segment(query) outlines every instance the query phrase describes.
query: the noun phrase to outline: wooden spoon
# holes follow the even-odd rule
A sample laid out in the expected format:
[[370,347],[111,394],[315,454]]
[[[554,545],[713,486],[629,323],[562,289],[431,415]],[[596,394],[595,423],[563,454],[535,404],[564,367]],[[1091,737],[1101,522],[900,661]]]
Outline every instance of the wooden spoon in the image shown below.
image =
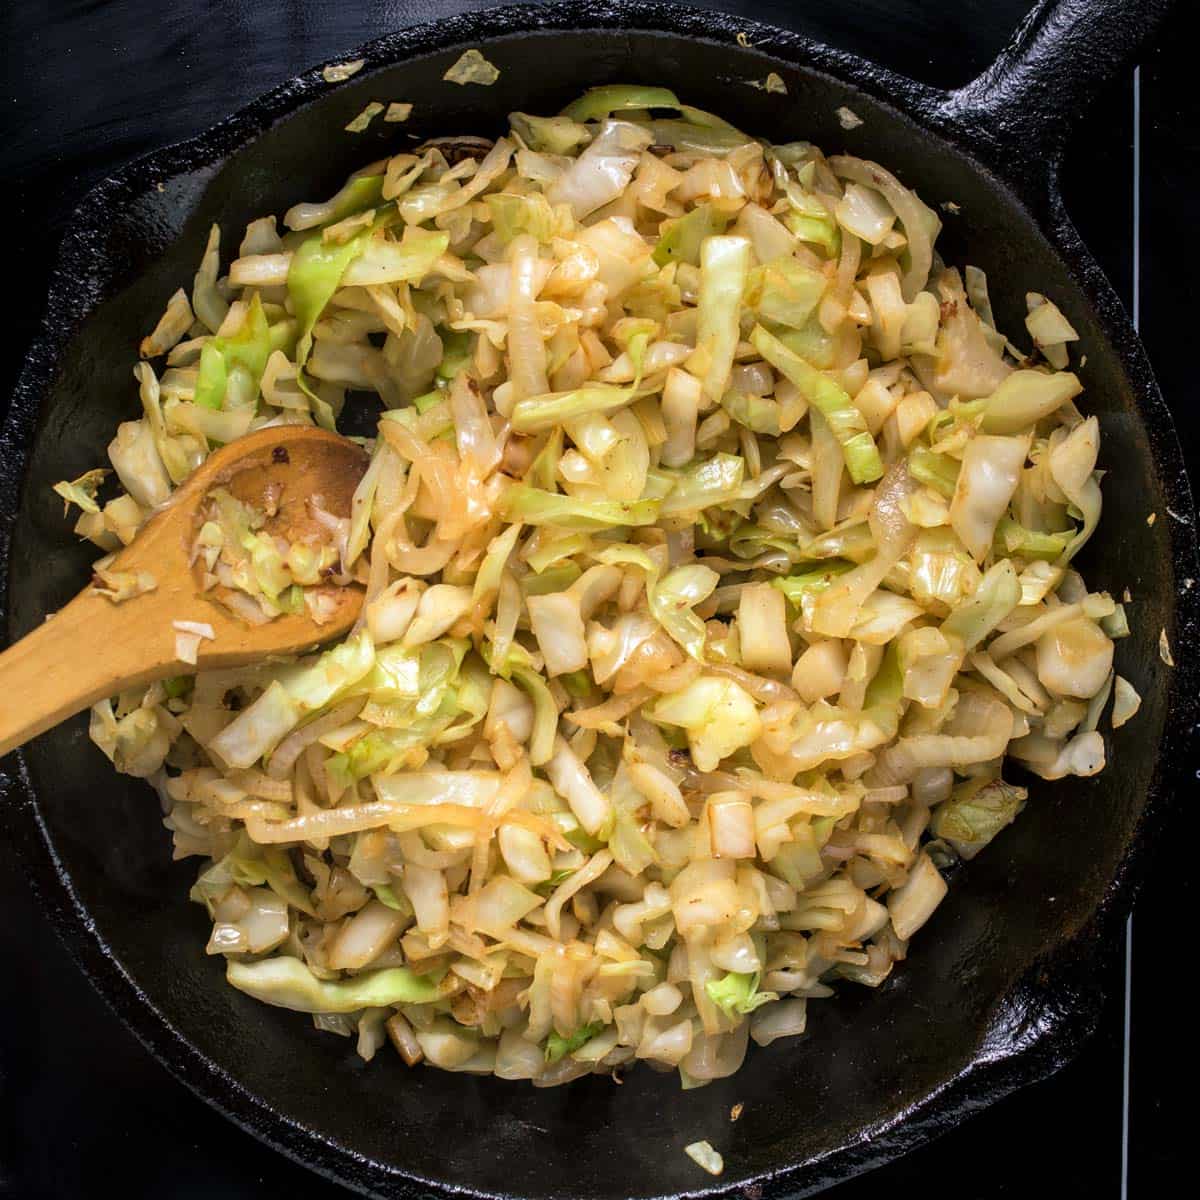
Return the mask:
[[[310,426],[275,426],[247,435],[212,454],[114,559],[112,570],[151,573],[155,589],[118,603],[89,588],[0,656],[0,755],[100,700],[172,676],[250,664],[266,658],[300,653],[346,633],[360,614],[362,587],[329,585],[319,589],[333,600],[330,619],[318,626],[306,610],[257,625],[245,623],[201,589],[201,564],[191,564],[192,546],[203,519],[204,500],[217,486],[273,515],[266,523],[267,530],[290,541],[321,532],[307,500],[319,496],[322,509],[339,517],[349,517],[352,497],[369,460],[364,450],[346,439]],[[210,625],[215,637],[200,642],[195,666],[179,661],[176,650],[177,620]]]

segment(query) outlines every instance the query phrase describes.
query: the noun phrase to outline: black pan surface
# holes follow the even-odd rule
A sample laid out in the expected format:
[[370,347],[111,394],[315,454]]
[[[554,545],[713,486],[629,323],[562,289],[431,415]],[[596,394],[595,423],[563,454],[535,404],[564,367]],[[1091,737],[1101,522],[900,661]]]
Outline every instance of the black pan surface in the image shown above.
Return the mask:
[[[814,1007],[810,1037],[756,1054],[741,1075],[698,1092],[680,1093],[674,1080],[636,1072],[621,1089],[594,1078],[551,1092],[380,1063],[367,1072],[351,1067],[340,1043],[225,988],[219,966],[202,958],[202,918],[185,899],[192,867],[170,865],[152,801],[141,784],[110,775],[77,720],[30,746],[5,779],[27,860],[61,930],[99,987],[135,1030],[188,1084],[251,1130],[312,1166],[379,1195],[415,1195],[426,1186],[514,1196],[641,1196],[761,1187],[761,1195],[802,1192],[897,1153],[973,1108],[1053,1069],[1089,1034],[1096,1016],[1096,950],[1130,904],[1141,860],[1187,756],[1195,713],[1195,600],[1182,581],[1197,575],[1190,523],[1145,520],[1169,509],[1189,520],[1193,510],[1170,420],[1120,306],[1063,214],[1053,172],[1069,117],[1161,5],[1067,2],[1051,7],[986,83],[949,98],[778,31],[675,7],[577,4],[495,12],[410,31],[367,47],[368,69],[336,89],[311,71],[204,137],[133,165],[88,197],[64,248],[47,322],[15,395],[4,444],[11,634],[21,634],[75,591],[89,557],[67,533],[47,485],[92,465],[130,404],[129,351],[176,285],[194,269],[196,248],[213,219],[231,228],[328,186],[389,142],[383,128],[354,141],[332,135],[374,95],[416,101],[413,135],[490,130],[509,108],[551,110],[589,84],[634,78],[663,83],[769,137],[808,136],[826,148],[879,158],[934,203],[952,199],[961,209],[942,242],[944,255],[988,269],[1002,321],[1017,325],[1027,288],[1052,293],[1082,335],[1089,408],[1102,414],[1107,515],[1083,568],[1094,584],[1138,596],[1138,628],[1119,648],[1118,667],[1146,697],[1140,720],[1116,734],[1111,767],[1096,780],[1039,786],[1023,818],[965,873],[900,972],[883,988]],[[679,1148],[713,1131],[735,1101],[756,1115],[721,1131],[727,1174],[706,1189]],[[466,44],[480,45],[503,72],[494,89],[452,88],[440,76]],[[786,102],[744,86],[776,69],[790,88]],[[1172,673],[1158,659],[1158,630],[1166,629],[1179,665]],[[844,132],[833,113],[848,103],[865,122]]]

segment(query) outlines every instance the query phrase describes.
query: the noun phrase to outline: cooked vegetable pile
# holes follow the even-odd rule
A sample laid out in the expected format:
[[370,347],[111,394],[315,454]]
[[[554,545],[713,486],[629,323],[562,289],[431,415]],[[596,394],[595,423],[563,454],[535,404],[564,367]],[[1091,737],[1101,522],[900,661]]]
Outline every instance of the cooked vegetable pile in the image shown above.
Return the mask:
[[[83,510],[78,532],[115,551],[215,446],[272,423],[335,424],[346,406],[380,414],[350,519],[326,521],[332,552],[277,543],[248,515],[215,501],[205,563],[255,620],[303,606],[311,578],[362,579],[367,593],[361,623],[343,642],[305,660],[180,677],[95,707],[91,735],[120,770],[156,784],[179,855],[206,859],[192,894],[213,918],[208,953],[226,955],[228,982],[257,999],[312,1014],[318,1028],[356,1038],[365,1059],[389,1040],[405,1061],[550,1085],[646,1059],[695,1086],[738,1069],[748,1045],[803,1033],[807,1000],[830,996],[839,979],[879,986],[948,892],[940,870],[977,853],[1019,814],[1028,792],[1001,777],[1006,758],[1047,780],[1104,767],[1100,717],[1113,685],[1113,640],[1128,632],[1121,604],[1089,589],[1071,564],[1101,517],[1097,421],[1079,412],[1080,380],[1065,367],[1075,332],[1051,300],[1030,295],[1027,352],[996,330],[983,273],[946,268],[934,250],[939,217],[882,166],[804,144],[768,145],[656,88],[603,87],[550,118],[513,113],[507,137],[439,139],[364,168],[330,199],[251,222],[238,245],[214,227],[190,293],[175,294],[136,367],[144,416],[121,425],[108,453],[124,492],[102,504],[99,472],[59,488]],[[1132,687],[1116,679],[1118,725],[1138,707]]]

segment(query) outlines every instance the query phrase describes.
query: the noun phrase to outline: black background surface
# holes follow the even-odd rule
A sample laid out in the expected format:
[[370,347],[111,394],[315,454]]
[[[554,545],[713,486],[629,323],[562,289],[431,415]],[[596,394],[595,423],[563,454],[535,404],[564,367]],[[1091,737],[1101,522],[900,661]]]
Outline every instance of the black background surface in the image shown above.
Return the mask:
[[[326,0],[4,0],[0,5],[0,207],[7,312],[0,333],[0,403],[4,404],[42,310],[47,275],[69,211],[88,187],[125,160],[199,131],[291,75],[404,25],[487,4],[432,0],[412,4]],[[94,1196],[113,1188],[126,1197],[335,1197],[346,1193],[286,1160],[223,1120],[166,1073],[98,999],[40,916],[37,901],[6,846],[0,840],[0,1194],[26,1199]],[[892,1165],[834,1188],[835,1200],[861,1200],[881,1189],[905,1198],[920,1191],[975,1200],[1021,1196],[1139,1197],[1191,1179],[1190,1102],[1174,1103],[1176,1076],[1190,1074],[1192,1017],[1178,974],[1188,960],[1184,841],[1178,838],[1162,852],[1138,908],[1129,943],[1113,946],[1101,1029],[1076,1062],[1047,1082],[1025,1090]],[[1186,0],[1160,38],[1081,120],[1073,135],[1065,172],[1068,208],[1140,325],[1193,466],[1200,461],[1200,427],[1194,419],[1194,270],[1187,261],[1200,181],[1200,135]],[[1028,0],[770,0],[724,0],[717,6],[795,29],[939,86],[959,85],[987,65],[1029,7]]]

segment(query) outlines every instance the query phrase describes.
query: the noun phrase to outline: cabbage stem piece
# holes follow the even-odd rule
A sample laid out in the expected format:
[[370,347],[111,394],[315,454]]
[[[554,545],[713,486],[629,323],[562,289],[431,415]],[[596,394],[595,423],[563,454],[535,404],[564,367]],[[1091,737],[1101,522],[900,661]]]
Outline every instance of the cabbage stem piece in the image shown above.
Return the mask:
[[336,981],[319,980],[299,959],[279,957],[252,963],[229,961],[226,971],[227,980],[235,988],[269,1004],[309,1013],[347,1013],[378,1006],[430,1003],[439,997],[439,989],[434,977],[419,975],[404,966],[363,973],[352,978]]
[[718,402],[726,389],[739,337],[740,308],[751,264],[751,242],[746,238],[727,236],[712,236],[700,243],[701,277],[697,330],[696,373],[701,377],[705,397],[712,403]]
[[874,481],[883,475],[883,466],[878,449],[866,426],[866,422],[845,391],[833,380],[812,366],[759,324],[751,333],[751,342],[762,357],[793,383],[807,401],[821,412],[842,449],[844,459],[852,480],[860,484]]
[[584,122],[602,119],[617,111],[662,108],[680,110],[681,104],[676,95],[668,89],[659,87],[630,85],[609,85],[590,89],[563,110],[562,115],[575,122]]

